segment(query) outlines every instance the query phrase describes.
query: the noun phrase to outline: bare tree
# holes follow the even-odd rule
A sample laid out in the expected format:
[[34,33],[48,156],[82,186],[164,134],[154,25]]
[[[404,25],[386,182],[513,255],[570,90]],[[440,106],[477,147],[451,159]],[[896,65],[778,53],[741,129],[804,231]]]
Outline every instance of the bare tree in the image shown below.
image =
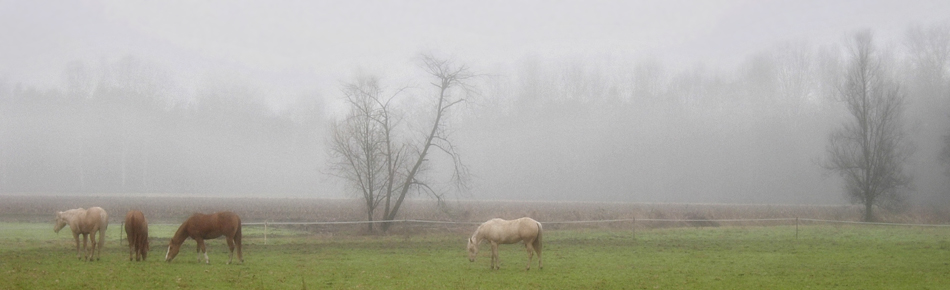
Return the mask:
[[[333,123],[330,149],[332,171],[340,177],[345,179],[349,187],[362,195],[368,220],[373,222],[376,210],[381,202],[385,200],[387,210],[392,190],[394,172],[401,152],[394,151],[391,135],[394,123],[391,118],[390,103],[396,93],[385,99],[378,78],[370,76],[358,76],[354,82],[344,84],[342,91],[351,110],[344,120]],[[367,225],[367,231],[373,231],[373,223]]]
[[930,27],[913,26],[907,30],[905,45],[908,50],[908,56],[912,71],[917,75],[917,79],[927,94],[933,94],[942,96],[950,83],[946,83],[946,77],[950,71],[948,71],[948,65],[950,65],[950,22],[946,22],[928,26]]
[[[448,155],[453,162],[453,180],[458,188],[466,188],[469,176],[467,168],[462,161],[455,145],[450,141],[446,123],[451,108],[464,102],[466,97],[472,92],[472,88],[468,82],[474,77],[466,65],[458,65],[449,60],[438,58],[430,54],[421,55],[424,71],[435,80],[431,84],[436,88],[437,94],[433,94],[434,103],[431,127],[423,142],[416,147],[411,149],[415,154],[415,160],[399,184],[395,202],[390,208],[387,200],[387,207],[384,219],[389,221],[394,220],[405,198],[411,189],[417,189],[436,198],[441,202],[444,198],[444,194],[433,189],[430,185],[418,178],[431,148],[435,148]],[[383,227],[384,232],[391,224],[386,222]]]
[[[425,164],[433,147],[447,154],[454,164],[453,180],[458,187],[465,188],[468,172],[448,135],[446,120],[451,108],[463,102],[472,88],[465,82],[473,77],[466,66],[459,66],[447,60],[439,59],[429,55],[422,55],[423,70],[435,80],[431,84],[436,87],[437,93],[433,95],[432,120],[426,122],[428,129],[421,141],[412,142],[411,138],[397,136],[397,126],[401,123],[391,103],[404,89],[386,95],[375,77],[359,77],[356,82],[344,85],[343,91],[350,109],[349,115],[343,120],[333,124],[333,134],[330,146],[331,168],[334,174],[345,179],[351,189],[362,194],[369,221],[373,221],[377,211],[382,205],[382,220],[391,221],[395,219],[404,200],[412,192],[421,192],[442,201],[445,193],[436,189],[421,178],[426,168]],[[381,230],[387,231],[391,223],[382,223]],[[366,230],[373,231],[371,223]]]
[[881,57],[876,53],[871,32],[865,31],[856,34],[848,47],[850,59],[838,96],[846,106],[851,116],[843,125],[831,134],[827,148],[828,160],[826,167],[840,175],[845,180],[845,192],[852,202],[863,204],[865,208],[863,220],[868,221],[873,220],[872,209],[874,205],[887,206],[900,203],[911,179],[903,170],[903,166],[911,152],[911,146],[907,143],[902,118],[905,97],[899,86],[881,64]]

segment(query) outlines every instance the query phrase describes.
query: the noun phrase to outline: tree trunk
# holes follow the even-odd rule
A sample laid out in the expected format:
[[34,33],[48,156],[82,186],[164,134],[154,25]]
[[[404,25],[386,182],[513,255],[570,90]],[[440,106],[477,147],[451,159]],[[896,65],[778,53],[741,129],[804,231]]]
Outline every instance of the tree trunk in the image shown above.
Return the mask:
[[373,231],[373,212],[372,210],[368,210],[367,212],[368,216],[367,231],[368,233],[372,233]]
[[[445,108],[443,106],[445,98],[445,93],[448,88],[443,81],[443,85],[440,89],[440,93],[435,120],[423,146],[422,150],[416,162],[409,172],[402,186],[401,190],[393,207],[390,211],[388,216],[383,217],[387,221],[392,221],[395,217],[414,180],[414,177],[418,170],[426,159],[428,151],[432,144],[434,138],[440,125]],[[391,224],[387,222],[382,225],[383,232],[387,231]]]

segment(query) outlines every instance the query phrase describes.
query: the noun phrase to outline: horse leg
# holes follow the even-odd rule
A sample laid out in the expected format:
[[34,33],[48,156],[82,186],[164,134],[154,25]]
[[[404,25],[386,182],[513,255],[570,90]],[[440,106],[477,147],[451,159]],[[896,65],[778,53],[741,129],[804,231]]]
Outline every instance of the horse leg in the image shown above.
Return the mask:
[[492,260],[491,267],[493,270],[496,269],[500,269],[500,258],[498,255],[498,246],[497,242],[492,241],[491,244],[491,248],[492,252],[491,254]]
[[91,242],[89,246],[90,247],[89,252],[89,256],[88,261],[93,261],[96,255],[97,237],[97,232],[93,230],[90,234],[90,240]]
[[140,257],[142,262],[143,261],[147,258],[146,253],[147,250],[145,246],[146,241],[143,240],[145,240],[144,236],[141,233],[136,236],[136,261],[139,261]]
[[234,237],[234,241],[236,245],[238,258],[240,263],[243,264],[244,260],[243,261],[242,248],[242,235],[240,229],[239,229],[235,235]]
[[530,270],[530,267],[534,252],[535,251],[533,247],[533,241],[529,242],[530,241],[525,241],[525,247],[528,254],[528,263],[526,267],[526,270]]
[[199,263],[200,263],[201,251],[201,242],[197,239],[195,239],[197,243],[196,244],[196,253],[197,253],[196,257],[196,261]]
[[[133,256],[133,252],[135,252],[134,247],[133,237],[131,235],[127,235],[127,238],[129,246],[129,260],[132,261]],[[136,251],[135,255],[136,257],[136,261],[138,261],[138,254]]]
[[540,239],[536,239],[532,244],[534,249],[537,253],[539,261],[539,269],[543,269],[542,260],[542,245]]
[[82,247],[83,253],[83,259],[84,257],[87,261],[89,260],[88,253],[87,243],[88,239],[88,235],[87,233],[83,233],[83,243]]
[[227,264],[231,264],[233,258],[235,246],[233,237],[228,237],[226,238],[229,249],[229,259],[227,263]]
[[202,252],[204,255],[206,264],[210,264],[210,261],[207,253],[206,246],[203,239],[199,238],[197,239],[196,239],[198,246],[198,253],[199,251],[198,257],[198,261],[200,264],[200,258]]
[[104,237],[105,239],[104,233],[99,234],[97,238],[97,232],[92,232],[91,235],[91,240],[92,242],[90,246],[92,247],[92,252],[93,256],[95,256],[96,261],[100,260],[101,252],[102,245],[104,244]]
[[74,238],[76,247],[77,257],[77,258],[81,260],[82,258],[79,245],[79,234],[77,233],[73,233]]
[[106,240],[106,229],[102,227],[99,231],[99,241],[98,245],[96,245],[97,249],[96,258],[98,261],[101,257],[101,251],[103,247]]

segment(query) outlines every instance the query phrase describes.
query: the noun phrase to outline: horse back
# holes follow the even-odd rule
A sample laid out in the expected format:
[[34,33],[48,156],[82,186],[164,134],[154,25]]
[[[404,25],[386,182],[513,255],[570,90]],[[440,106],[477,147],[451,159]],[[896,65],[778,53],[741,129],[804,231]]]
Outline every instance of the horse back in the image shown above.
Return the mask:
[[515,220],[519,233],[522,238],[531,238],[533,239],[540,235],[541,228],[540,227],[540,223],[533,219],[526,217]]
[[141,234],[147,233],[147,222],[142,212],[137,210],[130,210],[127,214],[125,220],[126,228],[126,232],[129,236],[136,237]]
[[516,243],[525,240],[534,240],[540,233],[539,223],[530,218],[525,217],[513,220],[493,219],[482,225],[480,231],[484,231],[484,235],[490,240],[505,244]]
[[108,216],[105,210],[99,207],[92,207],[87,209],[86,208],[84,215],[80,219],[80,223],[81,233],[90,233],[98,231],[105,231],[108,223]]
[[189,230],[189,234],[193,237],[200,237],[203,239],[213,239],[222,236],[232,237],[239,231],[241,224],[239,216],[228,210],[223,212],[217,212],[213,214],[204,214],[196,213],[186,221]]

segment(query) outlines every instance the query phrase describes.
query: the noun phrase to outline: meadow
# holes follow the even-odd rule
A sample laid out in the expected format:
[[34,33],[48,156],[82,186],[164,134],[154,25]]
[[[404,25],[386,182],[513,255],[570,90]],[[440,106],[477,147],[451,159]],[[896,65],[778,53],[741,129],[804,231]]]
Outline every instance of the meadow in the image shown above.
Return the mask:
[[[950,283],[950,227],[890,226],[805,222],[718,222],[711,219],[806,217],[824,219],[853,220],[861,214],[848,206],[702,205],[595,203],[563,203],[459,202],[448,208],[437,208],[420,201],[409,201],[404,218],[460,222],[455,224],[398,223],[387,233],[366,233],[364,225],[281,225],[273,223],[301,221],[354,221],[363,220],[351,201],[307,199],[241,199],[170,197],[125,198],[109,197],[48,197],[0,196],[0,289],[492,289],[945,289]],[[244,264],[227,265],[227,246],[223,239],[207,241],[211,265],[197,262],[194,241],[186,241],[179,256],[169,264],[163,261],[169,237],[189,212],[231,209],[241,214],[245,223],[271,222],[266,231],[262,224],[244,225]],[[525,271],[526,255],[522,244],[500,246],[501,270],[489,270],[490,246],[483,244],[477,260],[469,263],[464,245],[476,222],[495,216],[508,218],[530,215],[545,223],[544,242],[544,268]],[[101,261],[85,262],[77,259],[72,237],[67,229],[54,234],[52,220],[54,211],[93,204],[101,205],[110,212],[110,225]],[[150,220],[151,250],[145,262],[129,262],[127,243],[121,239],[121,219],[128,208],[140,208]],[[944,223],[945,215],[925,215],[918,211],[881,217],[890,222]],[[583,221],[636,218],[638,222],[561,223],[557,221]],[[691,219],[703,222],[661,222],[648,220],[661,219]]]
[[468,262],[465,250],[466,233],[366,235],[329,235],[284,228],[269,228],[268,244],[263,244],[262,227],[246,226],[244,252],[246,263],[227,265],[227,246],[222,238],[208,242],[211,265],[197,262],[193,242],[188,240],[177,258],[169,263],[163,261],[166,245],[176,226],[166,225],[153,227],[149,259],[144,262],[129,262],[127,246],[119,239],[119,227],[110,227],[102,260],[93,262],[78,261],[69,232],[54,234],[50,224],[32,223],[1,223],[0,231],[0,288],[7,289],[442,289],[890,289],[943,289],[950,284],[950,228],[810,225],[800,227],[797,239],[794,226],[677,228],[662,228],[632,231],[596,229],[547,230],[544,236],[544,269],[525,270],[526,256],[522,244],[501,246],[502,269],[489,271],[489,247],[484,244],[475,263]]

